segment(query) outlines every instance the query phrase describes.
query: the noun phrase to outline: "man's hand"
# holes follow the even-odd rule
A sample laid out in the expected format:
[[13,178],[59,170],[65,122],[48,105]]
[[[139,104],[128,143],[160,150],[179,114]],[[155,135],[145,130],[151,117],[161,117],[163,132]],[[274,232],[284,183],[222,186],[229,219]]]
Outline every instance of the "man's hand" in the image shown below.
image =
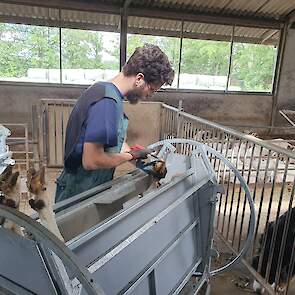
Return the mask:
[[149,149],[147,149],[143,146],[139,145],[135,145],[130,147],[130,151],[127,153],[130,153],[132,156],[133,157],[132,160],[143,159],[147,159],[148,154],[149,154],[153,151]]

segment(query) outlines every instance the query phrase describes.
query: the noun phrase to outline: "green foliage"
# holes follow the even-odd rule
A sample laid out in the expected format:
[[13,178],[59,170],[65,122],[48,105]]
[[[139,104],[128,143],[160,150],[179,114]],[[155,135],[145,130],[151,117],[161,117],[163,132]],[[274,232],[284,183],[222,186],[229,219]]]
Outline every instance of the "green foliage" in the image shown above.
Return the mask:
[[59,33],[58,29],[53,28],[37,27],[29,27],[27,34],[26,40],[24,42],[25,48],[26,46],[27,58],[28,64],[30,68],[46,68],[44,69],[53,68],[59,68]]
[[200,40],[184,39],[183,42],[181,72],[189,74],[216,75],[220,75],[222,76],[227,75],[228,69],[230,50],[230,44],[227,42],[218,42],[214,41]]
[[29,68],[59,68],[59,52],[58,37],[59,39],[58,29],[42,27],[36,27],[20,25],[0,24],[0,77],[18,77],[25,76]]
[[[0,23],[0,77],[25,77],[29,68],[59,69],[59,28],[6,24]],[[62,69],[111,69],[118,70],[119,50],[119,39],[109,40],[106,45],[101,32],[67,29],[62,29]],[[235,43],[233,49],[230,86],[236,86],[247,91],[271,91],[276,52],[276,48],[272,46],[240,43]],[[220,76],[226,76],[228,71],[230,50],[230,42],[183,39],[181,73]],[[128,35],[127,50],[127,58],[131,55],[135,48],[146,43],[157,44],[168,56],[177,74],[178,69],[180,46],[180,38],[140,35]],[[104,59],[105,54],[111,58]]]
[[271,91],[273,76],[276,54],[276,49],[271,46],[252,44],[239,43],[235,43],[233,49],[233,60],[231,74],[232,72],[231,78],[234,82],[230,84],[233,84],[237,83],[241,86],[242,90],[249,91]]
[[81,68],[86,69],[97,69],[102,68],[101,53],[103,48],[102,43],[102,38],[99,32],[88,31],[82,30],[62,29],[62,43],[61,41],[62,49],[62,67],[66,69],[77,69]]

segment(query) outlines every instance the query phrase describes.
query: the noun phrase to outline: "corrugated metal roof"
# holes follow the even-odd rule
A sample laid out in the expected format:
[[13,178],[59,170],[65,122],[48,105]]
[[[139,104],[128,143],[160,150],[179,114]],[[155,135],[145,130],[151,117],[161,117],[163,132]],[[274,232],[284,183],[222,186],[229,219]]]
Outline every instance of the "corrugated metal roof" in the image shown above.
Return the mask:
[[[148,34],[163,35],[175,37],[181,35],[181,27],[182,25],[180,21],[160,19],[139,17],[131,17],[128,18],[128,25],[130,33]],[[210,40],[230,41],[233,29],[233,26],[191,22],[184,22],[183,27],[183,38],[198,38]],[[277,44],[279,37],[279,30],[261,28],[245,27],[235,27],[234,32],[235,40],[252,43]]]
[[134,30],[142,31],[147,30],[163,31],[161,32],[165,33],[165,31],[170,31],[173,35],[176,31],[176,35],[180,36],[181,28],[181,21],[169,20],[152,18],[136,17],[130,16],[128,19],[128,26],[131,31]]
[[[295,10],[295,0],[156,0],[131,0],[129,6],[132,8],[158,8],[163,11],[167,10],[179,12],[180,14],[183,12],[215,14],[221,16],[240,16],[257,18],[278,19],[282,20],[291,12]],[[102,0],[98,1],[92,0],[76,0],[74,1],[86,6],[89,4],[93,7],[100,4],[111,5],[116,8],[118,13],[123,6],[126,0]],[[59,1],[63,8],[71,9],[72,3],[66,3],[69,1],[63,0]],[[16,0],[12,2],[24,3],[28,1]],[[50,6],[50,1],[45,5]],[[39,1],[30,1],[36,3]],[[59,2],[53,1],[57,3]],[[43,7],[44,3],[42,3]]]
[[169,0],[147,1],[133,0],[131,6],[157,8],[174,10],[190,12],[203,12],[221,15],[243,16],[252,17],[262,17],[272,19],[284,19],[289,13],[295,9],[295,1],[293,0],[219,0]]
[[13,22],[14,19],[18,23],[28,23],[26,24],[61,26],[77,28],[94,29],[100,30],[115,31],[119,32],[120,15],[95,12],[89,12],[83,11],[62,9],[59,17],[59,9],[43,7],[19,5],[3,3],[0,3],[0,21],[5,22]]
[[120,17],[119,15],[112,14],[108,14],[93,12],[88,12],[73,10],[61,10],[61,16],[62,22],[70,24],[70,23],[85,24],[104,26],[112,28],[111,30],[119,31]]
[[16,5],[14,4],[0,3],[0,16],[7,17],[20,17],[37,19],[50,20],[58,20],[59,18],[59,10],[54,8],[39,7],[35,6]]
[[[86,29],[120,32],[120,18],[119,14],[111,14],[65,9],[61,9],[60,15],[62,20],[59,20],[59,10],[55,8],[51,8],[0,3],[0,21],[4,21],[30,24],[59,26]],[[275,10],[278,5],[278,1],[270,0],[250,0],[246,1],[238,0],[233,1],[231,0],[185,0],[179,1],[175,0],[143,1],[134,0],[131,4],[136,6],[139,3],[152,7],[168,7],[173,8],[177,7],[182,11],[190,9],[208,12],[218,11],[221,13],[231,11],[232,14],[241,15],[254,15],[254,13],[264,13],[264,15],[274,15]],[[128,16],[128,27],[129,33],[148,34],[167,36],[180,36],[182,24],[180,20],[174,20],[133,16]],[[183,37],[188,38],[196,38],[213,40],[230,41],[232,32],[232,26],[228,25],[213,24],[197,22],[191,22],[185,21],[183,24]],[[277,44],[279,39],[279,31],[273,29],[248,27],[235,27],[235,40],[245,42],[271,44]],[[291,2],[295,5],[295,0],[291,1],[281,0],[280,12],[276,12],[275,17],[284,13],[289,13],[292,8]],[[105,1],[118,4],[121,0]]]

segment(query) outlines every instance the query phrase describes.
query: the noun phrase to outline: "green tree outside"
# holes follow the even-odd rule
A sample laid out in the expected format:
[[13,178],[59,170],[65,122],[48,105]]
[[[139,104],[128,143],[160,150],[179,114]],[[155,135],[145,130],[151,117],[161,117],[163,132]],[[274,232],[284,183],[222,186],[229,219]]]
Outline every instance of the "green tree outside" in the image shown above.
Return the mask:
[[[54,28],[0,23],[0,77],[7,78],[25,77],[29,68],[54,69],[59,69],[59,28]],[[101,32],[69,29],[62,29],[62,69],[106,69],[119,70],[119,40],[113,40],[111,44],[104,44]],[[245,91],[271,91],[277,49],[273,46],[257,44],[234,43],[229,90],[235,86]],[[230,46],[229,42],[188,39],[183,39],[181,74],[221,76],[227,76],[229,64]],[[163,49],[171,61],[177,75],[179,61],[180,39],[178,38],[144,35],[135,35],[128,34],[127,51],[127,57],[131,55],[135,48],[146,43],[156,44]],[[104,54],[108,54],[112,59],[104,60]]]
[[240,43],[234,43],[233,50],[233,59],[231,73],[231,78],[230,85],[238,82],[238,83],[244,91],[271,91],[275,64],[276,54],[276,48],[272,46],[254,44]]
[[52,28],[29,26],[22,25],[0,24],[0,77],[19,77],[26,76],[27,70],[30,68],[59,68],[59,38],[58,29]]
[[86,69],[101,69],[103,65],[101,53],[103,48],[101,34],[100,36],[99,32],[80,30],[66,29],[62,29],[62,40],[61,44],[62,48],[62,68],[69,69],[77,69],[81,68]]

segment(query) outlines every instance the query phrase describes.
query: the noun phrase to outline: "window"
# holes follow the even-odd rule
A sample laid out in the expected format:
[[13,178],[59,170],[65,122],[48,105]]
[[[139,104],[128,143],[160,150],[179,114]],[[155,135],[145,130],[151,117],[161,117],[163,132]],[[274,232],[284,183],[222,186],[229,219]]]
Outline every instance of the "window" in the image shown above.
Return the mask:
[[57,28],[43,27],[39,26],[23,25],[0,23],[0,79],[8,81],[44,82],[59,82],[59,32]]
[[241,91],[272,92],[273,78],[276,58],[277,52],[276,48],[272,45],[251,44],[243,43],[233,43],[232,65],[231,72],[229,83],[229,90],[236,91],[236,90]]
[[[32,7],[12,4],[0,5],[0,15],[5,19],[12,19],[16,22],[27,22],[22,25],[16,24],[0,23],[0,80],[11,81],[76,84],[85,84],[89,85],[96,81],[103,80],[108,80],[113,77],[119,72],[120,54],[120,15],[96,12],[40,7],[36,6]],[[277,56],[277,50],[280,34],[278,30],[263,28],[243,27],[154,18],[128,16],[127,41],[127,60],[137,47],[149,43],[158,45],[167,55],[176,74],[171,88],[205,90],[261,92],[271,92],[272,88]]]
[[183,39],[181,66],[181,70],[179,88],[192,89],[219,90],[225,90],[226,88],[228,68],[229,66],[230,46],[229,42],[201,40]]
[[91,84],[96,81],[107,80],[115,76],[119,71],[119,33],[79,30],[71,29],[62,29],[62,40],[61,44],[62,48],[62,82],[70,84]]
[[183,22],[183,35],[182,50],[179,88],[192,89],[215,90],[225,90],[226,88],[230,56],[230,44],[232,32],[232,27],[225,25],[208,24],[193,22]]
[[232,54],[231,70],[228,89],[234,91],[244,91],[267,92],[272,92],[273,79],[277,53],[276,45],[277,46],[279,38],[279,31],[275,30],[254,28],[236,27],[234,29],[234,40]]

